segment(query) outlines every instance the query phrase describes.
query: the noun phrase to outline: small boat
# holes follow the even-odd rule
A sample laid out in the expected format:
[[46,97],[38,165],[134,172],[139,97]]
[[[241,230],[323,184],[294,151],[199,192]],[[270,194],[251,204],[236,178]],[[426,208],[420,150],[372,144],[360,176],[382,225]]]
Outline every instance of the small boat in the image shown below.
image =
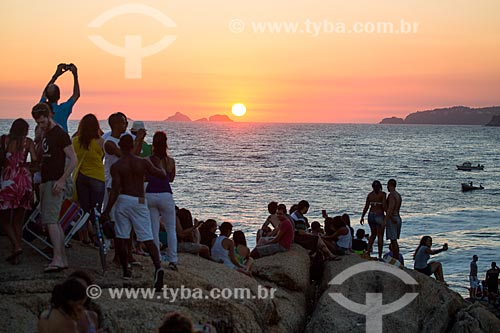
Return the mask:
[[468,183],[462,183],[461,185],[463,193],[464,192],[476,190],[480,190],[484,189],[484,188],[481,183],[478,188],[478,186],[474,186],[472,182]]
[[484,165],[479,164],[476,166],[477,165],[473,165],[469,162],[465,162],[461,165],[457,165],[457,170],[465,171],[480,170],[484,170]]

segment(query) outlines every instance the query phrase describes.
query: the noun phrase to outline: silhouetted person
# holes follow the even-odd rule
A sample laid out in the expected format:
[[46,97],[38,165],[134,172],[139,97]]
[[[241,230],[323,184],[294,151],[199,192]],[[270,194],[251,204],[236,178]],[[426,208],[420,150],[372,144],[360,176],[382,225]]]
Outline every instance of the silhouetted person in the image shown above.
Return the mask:
[[402,199],[400,195],[396,190],[396,180],[390,179],[387,184],[387,188],[389,192],[387,199],[387,211],[386,215],[384,219],[384,224],[386,227],[386,239],[391,241],[391,250],[395,259],[398,260],[399,256],[399,245],[397,241],[400,237],[402,221],[400,215],[400,210]]
[[[80,91],[78,79],[77,67],[73,64],[64,64],[60,63],[57,67],[56,71],[44,89],[42,95],[40,102],[47,102],[52,105],[53,113],[53,118],[54,122],[61,126],[67,134],[68,128],[67,122],[70,115],[72,113],[72,109],[74,105],[80,97]],[[72,95],[65,103],[58,104],[60,97],[60,89],[55,83],[57,78],[69,70],[73,74],[74,82]]]
[[128,250],[126,242],[130,237],[131,229],[133,225],[138,241],[144,243],[150,254],[155,267],[154,286],[156,290],[160,290],[163,286],[163,271],[157,246],[154,244],[149,211],[144,195],[144,179],[145,173],[160,178],[166,178],[166,174],[164,170],[153,165],[149,159],[145,159],[135,156],[132,152],[134,145],[134,141],[131,135],[125,135],[120,138],[119,144],[122,155],[118,161],[111,166],[112,185],[109,200],[101,218],[105,220],[109,218],[109,214],[116,201],[115,216],[116,220],[115,229],[116,236],[115,241],[115,248],[121,265],[123,269],[123,279],[131,279],[132,275],[128,267]]

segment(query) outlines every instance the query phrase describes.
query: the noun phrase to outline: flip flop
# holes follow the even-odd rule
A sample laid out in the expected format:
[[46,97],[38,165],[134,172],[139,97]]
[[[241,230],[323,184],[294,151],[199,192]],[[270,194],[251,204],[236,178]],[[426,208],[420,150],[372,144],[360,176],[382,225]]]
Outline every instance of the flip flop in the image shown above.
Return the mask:
[[44,273],[54,273],[61,272],[66,267],[54,266],[48,266],[44,269]]

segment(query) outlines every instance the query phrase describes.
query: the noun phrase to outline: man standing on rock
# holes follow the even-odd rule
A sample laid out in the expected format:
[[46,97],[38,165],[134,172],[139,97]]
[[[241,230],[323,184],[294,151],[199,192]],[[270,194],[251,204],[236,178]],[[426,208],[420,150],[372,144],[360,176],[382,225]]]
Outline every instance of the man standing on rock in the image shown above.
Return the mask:
[[132,279],[132,273],[128,266],[128,254],[127,241],[129,240],[132,226],[133,226],[138,241],[143,242],[151,256],[155,268],[154,281],[154,288],[158,291],[162,289],[163,285],[163,277],[164,273],[162,268],[158,249],[154,243],[149,211],[144,193],[144,178],[145,174],[149,174],[158,178],[166,178],[166,174],[164,170],[153,165],[149,159],[145,159],[135,156],[132,151],[134,147],[134,141],[131,135],[128,134],[121,137],[119,141],[121,156],[118,161],[111,166],[112,185],[110,195],[105,209],[101,217],[102,221],[109,220],[109,214],[116,201],[115,214],[116,221],[115,228],[116,237],[114,245],[121,265],[123,270],[123,279]]
[[477,288],[479,285],[477,274],[478,269],[477,265],[478,257],[477,255],[474,255],[472,260],[470,264],[470,273],[469,277],[470,285],[470,297],[473,302],[476,298],[476,292]]
[[41,130],[44,132],[41,145],[43,150],[41,169],[41,174],[40,195],[42,222],[47,228],[53,247],[53,257],[51,262],[43,272],[57,272],[68,267],[67,258],[64,251],[64,233],[59,223],[59,216],[61,208],[66,181],[70,176],[77,163],[77,158],[70,137],[61,127],[56,124],[52,118],[52,112],[51,105],[47,103],[39,103],[32,108],[32,116]]
[[387,199],[388,206],[385,218],[384,217],[383,225],[386,229],[386,239],[391,241],[391,247],[393,254],[393,259],[394,257],[397,261],[399,257],[399,246],[397,241],[400,237],[402,222],[400,215],[400,210],[402,199],[400,195],[396,190],[396,179],[390,179],[387,184],[387,188],[389,192]]

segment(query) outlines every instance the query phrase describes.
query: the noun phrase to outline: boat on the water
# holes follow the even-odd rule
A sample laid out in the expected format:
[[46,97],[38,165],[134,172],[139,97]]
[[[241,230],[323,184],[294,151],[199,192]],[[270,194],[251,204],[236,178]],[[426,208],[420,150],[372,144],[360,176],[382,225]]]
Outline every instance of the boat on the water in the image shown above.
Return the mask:
[[457,165],[457,170],[465,171],[480,170],[484,170],[484,165],[479,164],[476,166],[477,165],[473,165],[469,162],[465,162],[461,165]]
[[484,188],[481,183],[479,186],[474,186],[472,182],[468,183],[462,183],[461,185],[463,193],[464,192],[476,190],[480,190],[484,189]]

